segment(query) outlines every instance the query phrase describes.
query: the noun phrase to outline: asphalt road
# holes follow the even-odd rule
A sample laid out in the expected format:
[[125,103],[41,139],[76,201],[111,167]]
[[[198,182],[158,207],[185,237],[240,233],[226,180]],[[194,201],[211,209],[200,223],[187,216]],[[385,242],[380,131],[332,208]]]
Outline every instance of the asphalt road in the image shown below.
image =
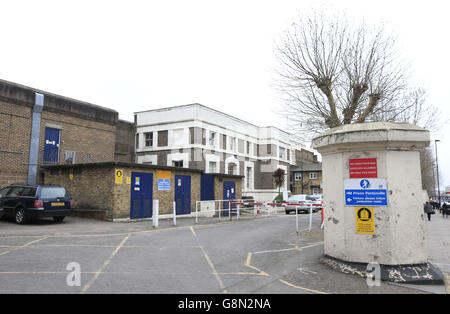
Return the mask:
[[[312,232],[295,233],[295,215],[278,215],[256,218],[249,216],[237,221],[223,221],[219,223],[216,219],[201,219],[199,225],[192,219],[177,219],[177,227],[172,226],[171,220],[161,221],[158,229],[152,229],[150,221],[127,223],[115,223],[70,217],[62,223],[55,223],[51,220],[44,220],[21,226],[9,221],[0,221],[0,294],[7,293],[164,293],[178,294],[247,293],[253,294],[294,293],[421,293],[419,290],[385,284],[380,287],[369,288],[364,279],[357,276],[338,273],[320,262],[323,255],[323,233],[320,229],[320,213],[314,216]],[[75,268],[66,268],[73,261],[80,266],[80,281],[73,286],[67,285],[67,279],[75,279],[72,272]],[[309,215],[300,215],[301,230],[307,228]]]

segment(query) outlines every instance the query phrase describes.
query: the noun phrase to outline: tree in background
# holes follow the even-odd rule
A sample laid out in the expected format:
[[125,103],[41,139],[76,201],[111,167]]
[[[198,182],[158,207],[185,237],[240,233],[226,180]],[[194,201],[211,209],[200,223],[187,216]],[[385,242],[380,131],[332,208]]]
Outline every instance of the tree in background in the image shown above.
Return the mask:
[[402,63],[395,49],[395,40],[392,35],[387,35],[382,24],[377,28],[370,27],[362,22],[358,24],[350,22],[346,16],[329,16],[322,12],[316,12],[310,15],[300,15],[298,20],[287,30],[276,50],[280,64],[279,73],[280,77],[279,88],[285,97],[286,104],[284,114],[289,117],[290,126],[311,136],[327,129],[346,124],[377,121],[400,122],[411,122],[412,116],[435,125],[437,116],[432,113],[438,112],[435,106],[425,105],[425,93],[422,89],[409,87],[407,66]]
[[284,170],[279,168],[272,173],[273,180],[275,184],[275,185],[278,189],[278,195],[282,194],[281,193],[281,185],[282,187],[285,181],[285,177],[286,175]]
[[[307,139],[327,129],[347,124],[379,121],[409,123],[429,129],[432,133],[438,130],[444,123],[436,106],[427,103],[425,89],[410,87],[407,66],[401,61],[395,47],[395,38],[385,33],[384,26],[370,27],[364,23],[353,23],[344,15],[330,16],[323,12],[316,12],[309,15],[300,15],[287,31],[275,51],[280,63],[279,73],[280,79],[278,86],[285,99],[285,109],[283,113],[288,119],[290,129],[305,135]],[[433,176],[434,161],[430,157],[431,153],[426,150],[421,153],[422,174],[424,189],[429,191],[433,189],[430,180]]]

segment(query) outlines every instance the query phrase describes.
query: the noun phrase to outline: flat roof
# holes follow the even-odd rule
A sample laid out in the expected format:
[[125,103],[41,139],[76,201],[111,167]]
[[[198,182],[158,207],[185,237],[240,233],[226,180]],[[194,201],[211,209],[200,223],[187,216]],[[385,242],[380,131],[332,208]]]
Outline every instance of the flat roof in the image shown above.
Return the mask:
[[[180,167],[176,167],[159,165],[143,164],[135,163],[119,162],[111,161],[109,162],[105,162],[83,163],[70,164],[50,165],[42,165],[41,167],[45,169],[65,169],[85,167],[133,167],[147,169],[162,170],[181,171],[197,173],[204,173],[204,171],[199,169],[186,168]],[[218,173],[207,173],[215,176],[230,177],[238,178],[242,178],[245,176],[239,175],[234,175]]]
[[163,111],[167,110],[180,108],[195,107],[200,107],[220,114],[225,115],[229,117],[239,121],[253,126],[259,128],[274,128],[289,135],[296,135],[292,133],[291,133],[274,126],[258,126],[254,124],[236,117],[231,115],[215,109],[204,105],[199,103],[195,103],[191,104],[181,105],[160,108],[141,111],[134,112],[134,114],[140,113],[151,112]]

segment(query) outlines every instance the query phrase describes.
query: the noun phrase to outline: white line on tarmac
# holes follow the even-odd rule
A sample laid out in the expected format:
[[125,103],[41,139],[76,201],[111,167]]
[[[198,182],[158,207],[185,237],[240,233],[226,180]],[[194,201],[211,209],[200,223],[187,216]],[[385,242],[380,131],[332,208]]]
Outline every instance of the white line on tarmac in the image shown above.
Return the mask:
[[108,265],[112,259],[129,238],[131,235],[132,234],[128,234],[116,248],[108,259],[108,260],[105,261],[102,267],[98,270],[90,281],[83,288],[81,293],[85,293],[92,285],[97,279],[103,271]]

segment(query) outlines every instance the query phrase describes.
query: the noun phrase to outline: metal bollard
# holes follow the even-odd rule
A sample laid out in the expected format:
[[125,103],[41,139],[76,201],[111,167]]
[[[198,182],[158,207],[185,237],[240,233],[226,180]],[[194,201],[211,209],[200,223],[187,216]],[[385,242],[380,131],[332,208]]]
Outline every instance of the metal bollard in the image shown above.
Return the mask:
[[299,228],[298,215],[298,207],[295,207],[296,219],[296,230],[297,236],[299,232]]
[[176,203],[174,200],[173,205],[173,225],[176,226]]
[[312,224],[312,206],[310,203],[309,208],[310,215],[309,226],[309,232],[311,232]]
[[159,200],[154,200],[153,203],[153,212],[152,217],[153,223],[153,228],[157,228],[159,224]]

